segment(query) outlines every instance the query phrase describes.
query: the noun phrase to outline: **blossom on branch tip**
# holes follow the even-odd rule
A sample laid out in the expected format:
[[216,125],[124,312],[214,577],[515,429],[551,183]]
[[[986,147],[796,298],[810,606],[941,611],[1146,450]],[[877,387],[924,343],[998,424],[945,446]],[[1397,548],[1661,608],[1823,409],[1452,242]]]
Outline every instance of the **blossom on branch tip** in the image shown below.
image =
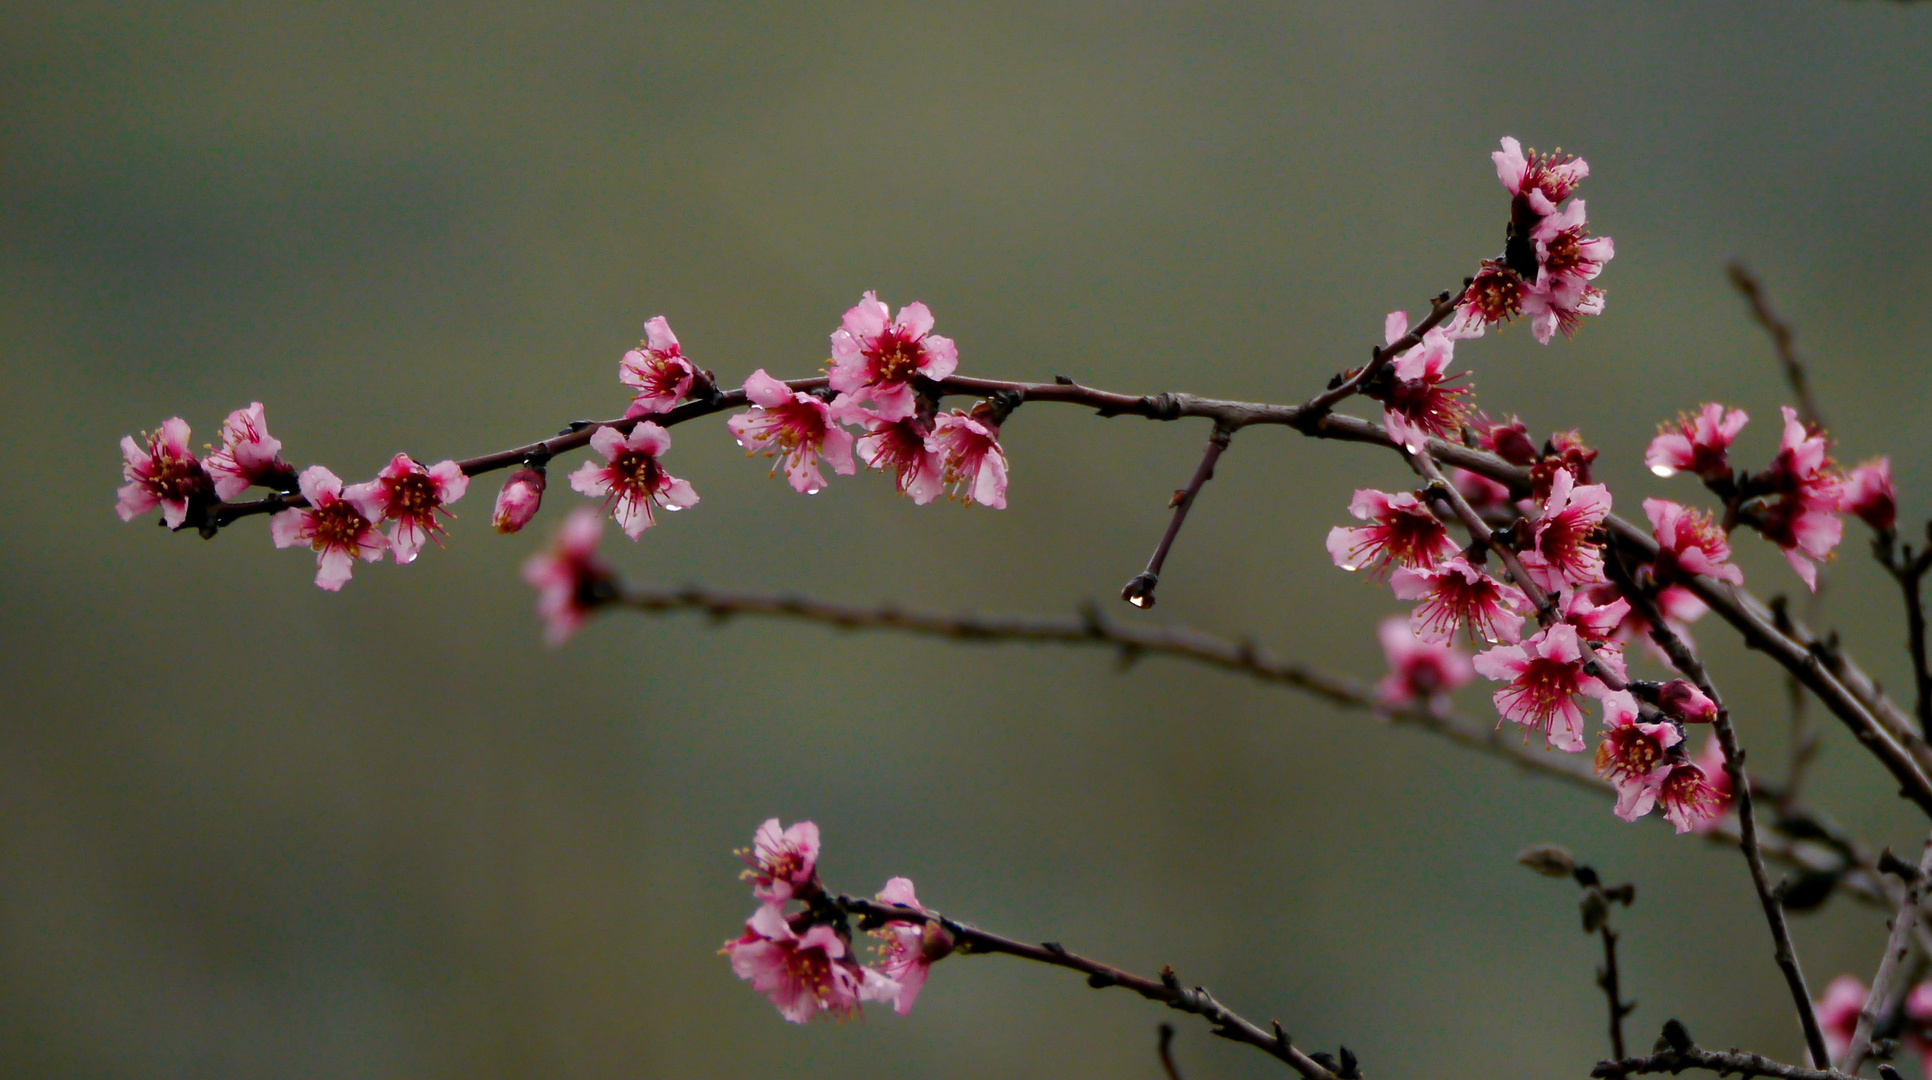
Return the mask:
[[644,324],[646,337],[637,348],[626,352],[619,362],[619,381],[637,392],[625,415],[627,418],[668,412],[680,402],[690,390],[696,376],[696,369],[682,354],[678,340],[663,316],[656,316]]
[[[879,949],[881,974],[898,986],[893,1001],[895,1011],[902,1016],[910,1012],[926,981],[931,965],[951,954],[956,945],[954,935],[938,921],[889,921],[880,929],[871,932],[882,941]],[[912,881],[903,877],[891,878],[876,897],[880,902],[902,906],[924,913],[926,909],[917,901]]]
[[655,505],[674,511],[694,506],[700,499],[688,482],[668,475],[658,459],[671,447],[670,433],[652,421],[640,421],[627,437],[608,425],[599,428],[590,438],[590,447],[606,459],[605,465],[587,461],[569,477],[573,488],[590,497],[604,497],[621,529],[634,540],[655,523]]
[[249,407],[232,411],[225,420],[222,429],[223,446],[210,452],[204,463],[218,497],[226,502],[236,500],[252,486],[261,486],[280,491],[289,490],[296,482],[295,472],[279,455],[282,443],[268,434],[265,418],[265,408],[261,402],[253,402]]
[[1610,511],[1613,500],[1605,485],[1577,485],[1568,469],[1555,472],[1549,493],[1531,522],[1533,545],[1520,556],[1526,570],[1539,585],[1550,591],[1603,582],[1602,548],[1594,536]]
[[1617,636],[1629,616],[1631,605],[1614,586],[1604,588],[1578,588],[1565,596],[1559,609],[1562,620],[1577,629],[1580,638],[1596,646],[1601,659],[1609,660],[1606,650],[1621,659]]
[[521,568],[526,581],[538,590],[536,610],[545,625],[547,642],[553,647],[561,645],[580,628],[590,612],[611,596],[611,573],[596,552],[603,528],[603,516],[587,507],[574,508],[554,536],[548,549],[528,557]]
[[1842,509],[1856,515],[1875,531],[1882,533],[1891,533],[1896,527],[1896,500],[1888,457],[1881,456],[1858,466],[1849,474],[1842,491]]
[[1396,598],[1420,601],[1407,623],[1419,640],[1434,643],[1448,642],[1460,628],[1466,631],[1471,642],[1479,641],[1516,643],[1529,601],[1521,590],[1494,578],[1460,556],[1445,559],[1431,569],[1396,568],[1389,580]]
[[831,335],[832,365],[828,374],[834,391],[869,397],[881,418],[897,419],[910,415],[917,409],[912,381],[916,376],[939,381],[952,374],[957,366],[957,348],[951,339],[929,333],[935,321],[926,305],[916,301],[901,308],[896,318],[888,320],[889,308],[870,291],[843,316],[841,328]]
[[727,427],[748,455],[761,453],[777,459],[772,470],[774,474],[782,467],[794,491],[814,495],[826,485],[817,463],[821,455],[839,474],[850,475],[856,471],[852,456],[853,436],[835,423],[829,405],[807,393],[795,392],[760,368],[743,385],[752,410],[727,420]]
[[357,487],[367,494],[358,502],[364,513],[373,521],[392,520],[395,524],[388,535],[393,559],[398,565],[412,562],[430,537],[444,531],[436,516],[439,511],[448,516],[444,507],[460,499],[466,491],[469,479],[455,461],[449,459],[427,468],[405,454],[397,454],[371,483]]
[[726,943],[721,952],[728,956],[735,975],[751,982],[753,990],[766,995],[787,1021],[804,1024],[821,1011],[843,1016],[858,1012],[862,1001],[891,1001],[899,995],[897,986],[877,971],[861,968],[848,958],[846,943],[830,925],[812,925],[801,935],[794,932],[778,905],[764,904],[748,921],[744,936]]
[[752,847],[735,852],[748,868],[741,875],[754,882],[753,894],[760,899],[777,903],[812,895],[820,891],[816,873],[816,861],[820,848],[819,828],[811,821],[797,822],[789,828],[781,828],[779,819],[774,817],[761,824],[754,834]]
[[1460,339],[1480,338],[1488,325],[1509,321],[1521,313],[1528,287],[1518,274],[1497,260],[1485,260],[1465,289],[1454,314],[1445,327],[1450,337]]
[[[1384,396],[1385,426],[1391,439],[1414,454],[1429,435],[1455,440],[1471,415],[1471,406],[1465,399],[1472,392],[1468,385],[1449,385],[1468,373],[1449,376],[1445,371],[1453,359],[1454,339],[1437,327],[1424,334],[1421,342],[1395,357],[1388,366],[1389,386]],[[1406,312],[1390,312],[1385,321],[1386,342],[1392,346],[1409,332]]]
[[1377,685],[1377,700],[1385,704],[1425,706],[1437,716],[1447,715],[1450,691],[1471,681],[1474,674],[1469,658],[1459,650],[1440,641],[1425,641],[1411,630],[1409,618],[1394,616],[1382,621],[1378,628],[1378,638],[1391,670]]
[[1333,527],[1325,544],[1336,566],[1350,572],[1365,569],[1379,575],[1395,567],[1429,570],[1458,550],[1443,524],[1412,492],[1387,493],[1371,489],[1356,490],[1348,511],[1359,520],[1375,522],[1362,528]]
[[1493,699],[1503,719],[1545,731],[1550,745],[1571,752],[1583,751],[1582,714],[1576,699],[1584,695],[1601,699],[1609,692],[1602,681],[1584,671],[1584,661],[1576,627],[1558,622],[1518,645],[1501,645],[1474,657],[1473,668],[1485,677],[1511,684],[1496,692]]
[[325,467],[317,465],[304,470],[298,478],[299,490],[310,506],[287,509],[273,515],[270,524],[270,536],[278,549],[305,543],[317,552],[318,571],[314,583],[326,591],[338,591],[351,578],[355,560],[379,561],[390,542],[376,529],[371,513],[373,497],[372,484],[356,485],[346,490],[338,477]]
[[1743,574],[1740,568],[1728,562],[1731,553],[1726,535],[1707,514],[1667,500],[1651,498],[1643,501],[1643,508],[1652,525],[1659,550],[1654,566],[1655,579],[1661,584],[1679,583],[1694,575],[1704,575],[1739,585],[1743,584]]
[[1643,722],[1636,699],[1628,691],[1614,691],[1603,697],[1605,731],[1596,753],[1594,765],[1597,774],[1611,780],[1617,791],[1616,815],[1626,821],[1634,821],[1650,812],[1657,801],[1663,785],[1672,770],[1668,750],[1682,740],[1681,732],[1670,722]]
[[1728,459],[1728,449],[1748,420],[1748,414],[1738,409],[1727,410],[1720,403],[1705,403],[1696,415],[1682,414],[1674,424],[1660,425],[1659,434],[1650,442],[1645,455],[1645,463],[1655,475],[1667,478],[1679,472],[1690,472],[1708,480],[1724,479],[1733,475]]
[[914,415],[894,420],[881,418],[867,411],[861,411],[866,433],[856,440],[857,455],[870,469],[891,470],[899,491],[921,506],[929,503],[944,491],[944,466],[939,455],[930,448],[928,440],[931,433],[927,426]]
[[547,471],[543,465],[521,467],[511,473],[499,493],[493,509],[492,523],[497,532],[506,534],[518,532],[533,519],[540,508],[543,494],[547,484]]
[[1538,155],[1533,149],[1526,153],[1515,137],[1504,137],[1501,141],[1502,149],[1491,153],[1500,182],[1511,195],[1528,201],[1536,214],[1545,216],[1555,213],[1557,204],[1568,198],[1589,174],[1589,167],[1583,159],[1558,152]]
[[179,529],[186,520],[191,500],[206,497],[213,488],[208,475],[187,444],[191,431],[187,423],[179,417],[172,417],[138,442],[131,436],[123,436],[121,446],[124,457],[123,474],[128,483],[117,491],[117,513],[126,522],[159,506],[167,529]]
[[1478,446],[1495,454],[1506,461],[1519,466],[1533,465],[1540,455],[1521,418],[1512,416],[1507,423],[1493,420],[1485,414],[1479,414],[1472,425],[1476,433]]
[[1658,798],[1665,816],[1680,834],[1697,829],[1700,824],[1715,821],[1724,809],[1725,800],[1710,782],[1705,772],[1698,765],[1680,761],[1673,766],[1661,785]]
[[934,417],[932,434],[927,438],[927,448],[938,457],[944,486],[950,489],[953,497],[963,503],[976,502],[992,508],[1005,509],[1008,480],[1007,460],[998,442],[998,427],[977,407],[972,414],[956,411]]

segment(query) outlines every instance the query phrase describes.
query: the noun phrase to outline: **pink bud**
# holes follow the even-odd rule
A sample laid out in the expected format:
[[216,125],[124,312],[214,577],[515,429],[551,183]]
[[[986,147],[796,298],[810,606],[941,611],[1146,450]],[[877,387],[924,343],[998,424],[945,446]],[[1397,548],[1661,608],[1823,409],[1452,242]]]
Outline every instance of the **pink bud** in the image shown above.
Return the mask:
[[515,533],[531,521],[539,510],[546,483],[546,470],[541,466],[521,468],[512,473],[499,494],[493,513],[493,525],[499,533]]
[[1888,457],[1881,457],[1856,467],[1851,473],[1843,494],[1843,508],[1857,515],[1876,531],[1890,533],[1896,526],[1896,502]]
[[1666,683],[1659,690],[1658,705],[1664,712],[1685,722],[1698,723],[1707,723],[1715,721],[1717,709],[1715,702],[1690,683],[1680,678]]

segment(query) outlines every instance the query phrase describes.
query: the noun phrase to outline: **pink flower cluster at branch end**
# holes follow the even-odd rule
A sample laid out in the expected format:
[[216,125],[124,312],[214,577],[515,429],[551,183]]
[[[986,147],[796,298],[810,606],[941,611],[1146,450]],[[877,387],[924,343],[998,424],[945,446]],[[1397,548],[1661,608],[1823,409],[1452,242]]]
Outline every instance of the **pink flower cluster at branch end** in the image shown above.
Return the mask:
[[1777,494],[1774,501],[1768,501],[1757,517],[1759,531],[1780,548],[1792,568],[1810,589],[1816,590],[1816,561],[1827,559],[1842,538],[1842,522],[1838,516],[1844,483],[1829,455],[1829,446],[1824,434],[1811,431],[1799,419],[1796,410],[1788,406],[1781,409],[1784,423],[1779,453],[1759,480]]
[[170,529],[180,528],[185,523],[191,501],[205,497],[213,489],[208,475],[187,444],[191,430],[184,420],[175,416],[138,442],[131,436],[124,437],[121,444],[124,459],[123,474],[128,483],[118,491],[117,512],[123,521],[129,521],[157,507],[161,507],[164,524]]
[[254,485],[282,491],[291,489],[296,483],[296,472],[280,457],[281,441],[270,436],[267,429],[264,404],[254,401],[248,408],[232,411],[225,420],[222,429],[223,447],[211,451],[203,463],[212,479],[217,496],[224,501],[234,501]]
[[340,479],[328,469],[319,465],[304,470],[298,478],[299,490],[310,506],[285,510],[273,515],[270,524],[271,538],[278,549],[306,544],[317,553],[318,570],[314,584],[328,591],[338,591],[352,576],[355,560],[379,561],[391,543],[377,530],[375,522],[382,518],[382,502],[369,483],[345,489]]
[[639,421],[627,436],[611,426],[600,427],[591,437],[590,447],[605,459],[604,465],[589,460],[570,476],[571,485],[577,491],[593,498],[604,498],[620,528],[634,540],[655,523],[654,507],[661,506],[674,512],[695,505],[700,499],[690,484],[667,473],[659,460],[672,444],[667,430],[652,421]]
[[1584,200],[1576,199],[1561,207],[1590,172],[1581,158],[1525,152],[1517,139],[1506,137],[1492,156],[1500,182],[1511,195],[1511,217],[1503,258],[1484,261],[1463,295],[1449,332],[1455,337],[1478,337],[1488,325],[1527,315],[1537,341],[1547,344],[1558,330],[1573,334],[1583,316],[1600,314],[1604,308],[1604,292],[1591,284],[1615,253],[1611,238],[1588,235]]
[[545,627],[547,640],[552,647],[561,645],[579,629],[590,613],[610,596],[612,575],[597,553],[605,518],[587,507],[577,507],[567,517],[547,549],[528,558],[523,565],[524,579],[538,590],[536,610]]
[[[751,847],[737,853],[748,866],[744,876],[754,881],[753,896],[762,902],[739,938],[726,942],[720,953],[728,957],[734,973],[768,997],[786,1020],[803,1024],[822,1012],[843,1017],[857,1014],[865,1002],[891,1003],[901,1016],[908,1013],[921,992],[931,965],[954,951],[953,933],[935,919],[888,920],[871,933],[880,940],[878,966],[864,966],[855,957],[846,916],[829,898],[816,870],[820,836],[813,822],[801,822],[784,829],[776,817],[758,827]],[[895,877],[878,895],[878,901],[924,915],[909,878]],[[805,905],[799,910],[788,909],[793,902]]]
[[625,415],[629,418],[668,412],[689,394],[697,374],[696,369],[682,354],[679,342],[663,316],[656,316],[644,324],[646,338],[638,347],[625,353],[619,363],[619,381],[635,391],[635,397]]
[[1890,534],[1895,530],[1897,513],[1896,500],[1888,457],[1882,456],[1856,467],[1847,478],[1842,495],[1842,510],[1855,514],[1877,533]]

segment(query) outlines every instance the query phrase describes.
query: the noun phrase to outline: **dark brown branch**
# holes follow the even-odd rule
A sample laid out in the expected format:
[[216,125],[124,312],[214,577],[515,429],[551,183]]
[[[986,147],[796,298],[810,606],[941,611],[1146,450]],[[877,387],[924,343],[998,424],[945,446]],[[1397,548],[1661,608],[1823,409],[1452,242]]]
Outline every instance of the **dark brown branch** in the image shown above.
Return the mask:
[[1745,756],[1739,744],[1727,708],[1699,658],[1671,628],[1648,593],[1636,586],[1617,552],[1609,552],[1604,565],[1629,602],[1651,627],[1651,637],[1669,658],[1673,666],[1718,707],[1713,726],[1723,752],[1739,816],[1740,848],[1745,855],[1754,887],[1774,943],[1774,960],[1786,980],[1813,1062],[1829,1063],[1825,1042],[1787,924],[1780,888],[1769,883],[1757,835],[1753,794],[1744,767]]
[[1708,1051],[1693,1045],[1681,1050],[1665,1047],[1650,1055],[1600,1062],[1590,1074],[1599,1080],[1622,1080],[1627,1077],[1661,1073],[1678,1074],[1690,1068],[1746,1078],[1762,1076],[1786,1080],[1849,1080],[1845,1073],[1810,1068],[1773,1061],[1758,1054],[1737,1051],[1721,1052]]
[[1782,373],[1793,390],[1800,419],[1814,430],[1823,430],[1824,422],[1810,389],[1806,368],[1795,348],[1795,336],[1790,324],[1780,317],[1771,306],[1757,277],[1740,261],[1733,261],[1728,268],[1729,278],[1736,289],[1742,294],[1750,308],[1752,317],[1770,336]]
[[1276,1022],[1268,1032],[1225,1007],[1202,987],[1184,988],[1170,967],[1164,968],[1158,981],[1067,951],[1056,943],[1033,944],[972,928],[931,912],[844,895],[830,898],[840,909],[866,923],[881,924],[890,921],[939,925],[952,934],[960,952],[1006,955],[1086,974],[1089,985],[1097,989],[1120,987],[1175,1010],[1204,1017],[1215,1035],[1255,1047],[1287,1064],[1308,1080],[1344,1080],[1294,1045]]
[[1186,487],[1175,492],[1170,504],[1173,510],[1171,520],[1143,572],[1129,581],[1121,590],[1121,599],[1141,608],[1152,608],[1156,602],[1155,592],[1164,562],[1196,498],[1206,483],[1213,478],[1216,462],[1232,441],[1232,430],[1217,424],[1211,434],[1198,467]]
[[1874,556],[1899,586],[1906,614],[1908,637],[1908,651],[1914,670],[1915,708],[1919,736],[1932,739],[1932,674],[1928,673],[1926,626],[1922,596],[1923,580],[1932,566],[1932,524],[1928,524],[1926,550],[1915,553],[1911,545],[1896,547],[1896,535],[1889,529],[1873,539]]
[[1464,290],[1440,293],[1433,299],[1431,313],[1396,341],[1373,349],[1370,363],[1351,375],[1338,377],[1330,388],[1310,400],[1303,408],[1308,417],[1317,418],[1329,412],[1336,405],[1362,388],[1398,355],[1420,344],[1425,334],[1453,314]]

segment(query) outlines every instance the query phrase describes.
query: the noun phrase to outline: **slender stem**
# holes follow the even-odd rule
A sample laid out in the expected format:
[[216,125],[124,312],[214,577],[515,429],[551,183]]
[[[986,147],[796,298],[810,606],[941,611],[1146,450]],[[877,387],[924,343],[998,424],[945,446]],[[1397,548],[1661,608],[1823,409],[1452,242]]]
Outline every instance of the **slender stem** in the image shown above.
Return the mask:
[[1176,491],[1170,503],[1174,511],[1169,523],[1142,573],[1129,581],[1121,590],[1121,599],[1141,608],[1152,608],[1156,602],[1155,591],[1164,562],[1196,498],[1206,483],[1213,478],[1216,463],[1231,441],[1233,430],[1217,423],[1212,431],[1197,469],[1184,489]]
[[1650,1055],[1600,1062],[1589,1075],[1600,1080],[1620,1080],[1632,1076],[1660,1073],[1678,1074],[1687,1069],[1697,1069],[1740,1077],[1772,1076],[1778,1080],[1848,1080],[1842,1072],[1809,1068],[1774,1061],[1757,1054],[1737,1051],[1715,1052],[1691,1046],[1685,1049],[1662,1049]]
[[1613,1058],[1621,1060],[1625,1055],[1625,1044],[1623,1032],[1623,1019],[1635,1008],[1634,1004],[1626,1004],[1621,1000],[1616,948],[1618,937],[1607,916],[1599,930],[1604,947],[1605,963],[1599,974],[1599,985],[1605,991],[1609,1013],[1609,1030]]
[[937,925],[951,933],[961,952],[1000,954],[1087,974],[1089,985],[1095,988],[1120,987],[1182,1012],[1201,1016],[1211,1024],[1214,1035],[1250,1045],[1281,1060],[1309,1080],[1341,1080],[1336,1074],[1294,1046],[1277,1022],[1268,1032],[1225,1007],[1202,987],[1184,988],[1170,967],[1163,970],[1158,981],[1068,951],[1056,943],[1032,944],[970,927],[933,912],[839,894],[830,900],[849,915],[880,924],[891,921]]
[[[1919,735],[1932,739],[1932,674],[1928,674],[1926,627],[1922,597],[1922,583],[1928,569],[1932,569],[1932,545],[1917,555],[1908,544],[1895,555],[1893,534],[1887,531],[1874,540],[1875,555],[1899,586],[1905,607],[1908,635],[1908,650],[1914,669],[1915,709]],[[1928,527],[1928,539],[1932,541],[1932,527]]]
[[1176,1031],[1171,1024],[1163,1022],[1158,1029],[1158,1055],[1168,1080],[1182,1080],[1180,1072],[1171,1052],[1171,1045]]
[[1304,407],[1310,416],[1320,416],[1367,384],[1379,371],[1400,354],[1420,344],[1426,332],[1439,325],[1454,312],[1464,290],[1440,293],[1433,301],[1431,313],[1396,341],[1374,349],[1370,363],[1352,375],[1338,380],[1332,387],[1311,399]]
[[1912,932],[1918,921],[1919,909],[1932,869],[1932,836],[1928,836],[1917,867],[1918,873],[1906,885],[1905,893],[1893,918],[1887,943],[1864,1004],[1861,1008],[1853,1035],[1838,1068],[1848,1074],[1856,1075],[1870,1051],[1873,1032],[1891,999],[1894,985],[1912,945]]
[[1764,328],[1771,338],[1781,369],[1797,400],[1797,407],[1801,420],[1815,429],[1824,429],[1823,419],[1810,389],[1805,366],[1795,350],[1793,329],[1770,305],[1759,280],[1741,261],[1730,263],[1728,270],[1730,280],[1747,301],[1754,321]]

